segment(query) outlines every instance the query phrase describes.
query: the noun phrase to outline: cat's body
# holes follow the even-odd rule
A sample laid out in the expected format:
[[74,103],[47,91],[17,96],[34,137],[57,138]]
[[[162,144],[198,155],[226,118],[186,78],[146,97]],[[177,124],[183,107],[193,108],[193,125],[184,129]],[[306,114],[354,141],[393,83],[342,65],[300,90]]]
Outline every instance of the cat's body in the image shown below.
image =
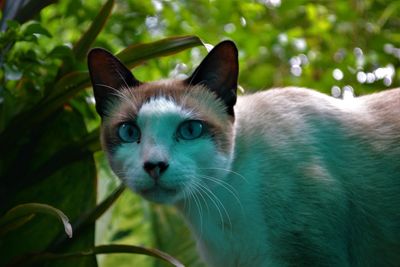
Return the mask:
[[146,198],[157,202],[174,204],[183,214],[196,237],[200,251],[208,266],[400,266],[400,89],[347,100],[336,99],[308,89],[294,88],[275,89],[236,98],[237,55],[232,42],[223,42],[213,50],[191,77],[185,81],[170,80],[143,84],[139,82],[116,60],[106,53],[96,49],[88,57],[98,110],[102,118],[102,141],[113,169],[132,189]]
[[[220,212],[224,215],[225,226],[217,230],[209,225],[220,225],[220,217],[216,210],[210,217],[204,210],[202,218],[188,219],[198,224],[194,227],[200,241],[206,243],[202,249],[209,260],[216,266],[400,266],[400,89],[344,101],[305,89],[286,88],[271,90],[238,98],[235,108],[235,151],[231,170],[245,176],[246,180],[233,173],[224,179],[236,190],[243,209],[234,197],[223,189],[214,191],[226,208]],[[225,212],[230,215],[230,224]]]

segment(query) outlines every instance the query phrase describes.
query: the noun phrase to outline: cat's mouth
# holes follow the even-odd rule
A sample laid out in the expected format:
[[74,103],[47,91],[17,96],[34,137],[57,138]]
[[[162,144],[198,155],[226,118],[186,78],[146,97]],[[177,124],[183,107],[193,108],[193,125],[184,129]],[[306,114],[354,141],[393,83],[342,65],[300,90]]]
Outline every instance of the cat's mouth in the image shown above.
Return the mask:
[[178,189],[174,189],[168,188],[159,184],[154,184],[152,187],[140,190],[140,194],[144,197],[152,201],[160,203],[171,203],[177,194],[178,193]]

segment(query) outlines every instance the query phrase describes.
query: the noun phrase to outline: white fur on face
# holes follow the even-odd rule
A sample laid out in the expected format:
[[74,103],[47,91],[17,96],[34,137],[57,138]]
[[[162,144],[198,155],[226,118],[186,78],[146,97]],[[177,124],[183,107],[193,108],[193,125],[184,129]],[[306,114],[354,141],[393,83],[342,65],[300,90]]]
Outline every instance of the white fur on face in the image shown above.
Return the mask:
[[[200,186],[207,186],[207,180],[203,181],[202,177],[218,177],[222,176],[220,169],[228,167],[230,163],[230,156],[222,154],[217,148],[215,143],[207,133],[199,138],[192,140],[182,140],[178,138],[176,132],[179,126],[184,120],[197,119],[194,113],[179,106],[172,100],[165,98],[155,98],[142,105],[137,115],[137,124],[141,132],[141,143],[125,143],[117,148],[113,162],[121,172],[120,175],[133,190],[149,200],[164,203],[174,203],[185,198],[191,197]],[[142,168],[146,161],[153,162],[164,161],[170,165],[157,182]]]
[[186,111],[181,107],[171,100],[164,98],[155,98],[144,104],[142,106],[139,111],[138,116],[144,119],[156,119],[160,116],[164,116],[164,115],[168,116],[170,115],[179,117],[183,118],[189,118],[193,115],[190,112]]

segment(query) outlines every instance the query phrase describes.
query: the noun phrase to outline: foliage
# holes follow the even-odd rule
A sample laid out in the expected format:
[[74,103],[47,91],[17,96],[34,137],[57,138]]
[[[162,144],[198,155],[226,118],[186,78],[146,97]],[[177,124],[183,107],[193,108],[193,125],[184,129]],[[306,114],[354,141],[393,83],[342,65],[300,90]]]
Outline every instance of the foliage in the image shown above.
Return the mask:
[[[92,128],[89,120],[95,117],[93,107],[87,103],[89,79],[86,69],[85,56],[100,31],[103,27],[114,4],[114,0],[109,0],[104,5],[88,27],[72,47],[55,43],[51,34],[38,22],[28,22],[21,25],[16,21],[8,21],[5,31],[0,35],[1,53],[1,95],[4,100],[1,107],[0,149],[10,153],[2,153],[0,169],[1,179],[1,198],[0,211],[3,215],[0,220],[2,226],[0,248],[2,255],[0,265],[20,266],[43,265],[71,266],[73,264],[80,266],[97,266],[95,255],[107,253],[126,253],[145,254],[162,259],[176,266],[182,266],[179,262],[161,251],[130,245],[116,245],[94,246],[94,225],[96,221],[122,193],[124,187],[120,186],[102,202],[96,205],[97,182],[94,153],[100,149],[98,123]],[[128,65],[134,66],[147,59],[171,54],[202,43],[197,38],[188,36],[167,38],[156,42],[128,47],[119,54],[120,59]],[[45,212],[58,215],[64,221],[66,234],[72,235],[72,230],[67,218],[62,212],[54,207],[60,208],[74,221],[73,228],[74,238],[68,239],[62,234],[63,230],[46,217],[33,215]],[[51,205],[37,203],[19,204],[28,202],[36,202],[47,203]],[[6,2],[11,6],[20,2]],[[6,7],[4,16],[9,17]],[[51,40],[47,44],[43,38]]]
[[[0,41],[0,208],[1,224],[7,211],[22,203],[36,202],[49,204],[63,211],[72,221],[75,236],[70,241],[65,235],[63,227],[47,216],[38,215],[30,216],[36,211],[30,211],[20,219],[14,230],[0,231],[0,264],[24,262],[26,253],[36,252],[34,259],[44,261],[47,265],[108,266],[165,266],[161,262],[151,257],[126,255],[98,256],[96,261],[95,255],[105,250],[99,244],[114,244],[105,251],[124,251],[122,245],[140,244],[165,251],[189,266],[202,266],[198,259],[190,234],[179,215],[171,208],[151,204],[123,189],[108,168],[98,142],[99,120],[95,112],[86,68],[85,55],[91,46],[100,46],[115,52],[129,67],[134,68],[135,76],[144,81],[186,75],[197,65],[206,52],[198,38],[193,36],[168,38],[164,37],[194,34],[206,43],[214,44],[224,39],[232,39],[238,44],[241,69],[239,83],[248,92],[268,87],[293,85],[311,87],[327,93],[353,89],[358,95],[400,85],[400,35],[398,31],[400,24],[398,1],[371,0],[309,1],[259,0],[243,1],[201,0],[164,1],[110,0],[60,1],[9,0],[0,2],[2,9]],[[173,57],[163,57],[190,48]],[[84,251],[91,252],[85,257],[77,257]],[[136,246],[125,251],[138,252]],[[48,261],[59,257],[62,261]]]

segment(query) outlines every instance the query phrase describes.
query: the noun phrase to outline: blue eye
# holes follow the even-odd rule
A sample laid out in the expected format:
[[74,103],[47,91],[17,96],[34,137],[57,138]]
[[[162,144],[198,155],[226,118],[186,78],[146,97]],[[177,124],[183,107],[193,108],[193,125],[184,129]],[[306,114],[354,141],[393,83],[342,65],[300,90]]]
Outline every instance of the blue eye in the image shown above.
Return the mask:
[[132,143],[133,142],[138,142],[139,144],[140,140],[141,134],[139,129],[135,124],[131,123],[121,123],[118,129],[118,135],[122,142]]
[[189,120],[184,122],[178,127],[177,132],[177,136],[182,139],[187,140],[192,140],[200,137],[203,133],[205,128],[202,121],[194,120]]

